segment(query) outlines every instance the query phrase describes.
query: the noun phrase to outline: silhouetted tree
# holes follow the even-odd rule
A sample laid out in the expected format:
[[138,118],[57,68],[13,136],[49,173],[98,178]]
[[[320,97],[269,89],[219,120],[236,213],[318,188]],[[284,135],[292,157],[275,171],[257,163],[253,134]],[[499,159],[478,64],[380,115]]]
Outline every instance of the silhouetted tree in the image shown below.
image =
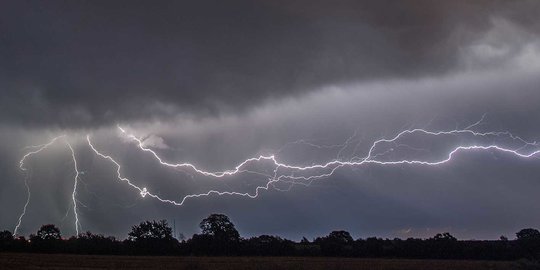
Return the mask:
[[531,228],[526,228],[528,229],[523,229],[516,233],[517,239],[517,243],[526,254],[527,257],[531,257],[533,258],[540,259],[540,233],[538,230]]
[[339,242],[343,244],[349,244],[353,242],[354,241],[352,237],[349,232],[341,230],[342,231],[333,231],[329,234],[327,238],[337,242]]
[[455,258],[459,257],[458,250],[459,252],[459,244],[456,237],[452,236],[450,233],[446,232],[444,233],[440,233],[436,234],[433,238],[428,239],[428,243],[429,245],[428,249],[434,258],[442,258],[446,259]]
[[60,240],[61,238],[61,234],[59,228],[52,224],[48,224],[46,225],[42,225],[40,229],[37,232],[37,237],[38,237],[43,240]]
[[229,255],[238,254],[240,247],[240,236],[234,225],[225,214],[211,214],[210,216],[202,220],[199,225],[203,234],[196,234],[189,240],[186,243],[189,247],[192,253],[199,255]]
[[12,233],[6,230],[0,232],[0,251],[6,251],[11,249],[13,244],[14,240]]
[[294,242],[282,238],[277,236],[263,235],[257,237],[253,237],[245,241],[243,248],[244,250],[243,255],[269,256],[280,256],[293,254],[294,250]]
[[15,238],[13,238],[13,234],[10,231],[4,230],[5,231],[0,231],[0,241],[11,241]]
[[339,256],[434,259],[472,259],[495,260],[515,260],[525,257],[527,262],[537,262],[540,254],[540,231],[530,228],[516,232],[517,239],[512,241],[502,236],[500,240],[458,240],[449,233],[440,233],[428,239],[385,239],[373,237],[354,240],[347,231],[333,231],[329,235],[315,238],[311,243],[305,236],[300,242],[294,242],[277,236],[265,235],[243,239],[227,216],[222,214],[213,214],[200,222],[201,234],[195,234],[192,238],[180,243],[172,237],[172,230],[165,220],[155,221],[146,221],[132,227],[127,240],[121,242],[112,237],[86,232],[64,241],[61,237],[60,230],[52,224],[44,225],[28,240],[22,236],[15,239],[9,231],[0,231],[0,251],[60,253],[100,254],[177,255],[202,255],[206,256],[225,255],[266,256]]
[[24,236],[19,236],[13,239],[13,245],[10,250],[13,251],[17,251],[28,252],[29,250],[29,244],[27,240]]
[[401,246],[399,255],[400,257],[419,258],[423,258],[428,257],[426,253],[429,252],[428,248],[426,245],[426,241],[418,238],[409,238],[399,244],[403,245]]
[[530,228],[526,228],[528,229],[523,229],[516,233],[517,239],[520,240],[539,240],[540,238],[540,231],[539,231],[536,229]]
[[124,242],[127,245],[134,249],[134,253],[153,254],[169,254],[174,253],[177,248],[178,242],[172,235],[172,228],[168,226],[166,220],[154,221],[146,221],[142,222],[138,225],[132,226],[132,230],[128,235],[128,240]]
[[44,252],[58,252],[62,250],[61,234],[59,229],[55,225],[51,224],[42,225],[35,235],[33,234],[30,235],[30,239],[32,247],[35,251]]
[[229,219],[226,215],[222,214],[211,214],[210,216],[202,220],[199,225],[202,231],[203,235],[211,236],[215,239],[222,241],[237,241],[241,238],[233,223]]
[[452,242],[457,241],[457,238],[453,236],[448,232],[444,232],[446,233],[439,233],[437,234],[432,238],[436,241],[445,241]]
[[354,241],[349,232],[345,231],[332,231],[328,236],[316,238],[313,243],[320,245],[321,251],[324,255],[337,256],[351,256],[353,248],[352,245]]
[[87,254],[118,254],[120,251],[120,245],[116,238],[111,236],[107,237],[101,234],[94,234],[88,231],[87,232],[81,233],[76,237],[72,237],[67,241],[71,251],[78,253]]
[[295,254],[301,256],[320,256],[321,251],[320,250],[320,246],[317,244],[310,242],[306,237],[302,237],[300,243],[295,245]]
[[172,230],[167,224],[166,220],[162,220],[158,221],[152,220],[154,221],[146,221],[142,222],[138,225],[132,226],[132,231],[128,235],[128,239],[131,240],[136,241],[144,239],[169,239],[173,238],[172,235]]

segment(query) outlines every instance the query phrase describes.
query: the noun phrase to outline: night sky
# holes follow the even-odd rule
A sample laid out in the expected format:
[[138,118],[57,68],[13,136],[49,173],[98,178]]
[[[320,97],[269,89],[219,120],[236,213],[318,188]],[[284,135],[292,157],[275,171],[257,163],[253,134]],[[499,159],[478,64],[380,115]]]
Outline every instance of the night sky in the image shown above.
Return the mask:
[[[377,161],[420,160],[430,161],[443,160],[458,146],[495,145],[525,154],[540,150],[540,79],[540,2],[535,0],[421,1],[301,1],[8,1],[0,1],[0,229],[13,231],[27,199],[26,179],[32,195],[18,231],[23,236],[34,232],[43,224],[55,223],[66,236],[75,234],[72,193],[76,174],[68,142],[73,146],[79,173],[76,197],[80,229],[124,238],[132,225],[148,219],[165,219],[176,224],[176,231],[188,237],[197,232],[199,222],[212,213],[227,213],[243,237],[270,233],[295,240],[324,235],[341,228],[356,237],[428,237],[447,231],[463,239],[498,239],[502,234],[512,238],[519,229],[540,226],[540,154],[522,157],[494,149],[457,152],[450,161],[433,167],[416,164],[365,164],[338,168],[330,175],[306,184],[281,181],[260,192],[257,198],[234,195],[212,195],[187,199],[181,207],[161,202],[118,180],[115,164],[95,154],[85,136],[89,135],[95,147],[121,164],[121,174],[158,197],[182,202],[183,196],[217,190],[254,194],[257,186],[264,186],[276,168],[268,160],[250,162],[239,169],[250,171],[219,178],[203,175],[188,167],[174,168],[162,166],[150,152],[141,150],[118,126],[140,139],[143,145],[170,163],[189,163],[212,173],[233,169],[248,158],[273,155],[281,163],[303,167],[335,161],[355,161],[367,156],[374,141],[393,138],[402,130],[422,129],[432,131],[468,130],[499,135],[477,136],[465,133],[445,135],[409,134],[392,143],[381,143],[372,153]],[[22,171],[19,162],[24,155],[60,135],[66,135],[43,151],[27,157]],[[301,172],[277,171],[297,177]],[[313,174],[328,173],[319,169]]]

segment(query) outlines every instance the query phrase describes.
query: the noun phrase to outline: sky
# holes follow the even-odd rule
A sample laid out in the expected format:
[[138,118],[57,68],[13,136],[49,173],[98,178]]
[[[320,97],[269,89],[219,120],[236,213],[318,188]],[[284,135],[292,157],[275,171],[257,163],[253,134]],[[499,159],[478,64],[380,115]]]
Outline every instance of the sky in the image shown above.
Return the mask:
[[[125,238],[131,226],[145,220],[166,219],[187,237],[199,232],[198,223],[212,213],[227,213],[243,237],[270,234],[296,240],[324,235],[334,230],[347,230],[355,237],[430,237],[440,232],[449,232],[461,239],[498,239],[502,234],[512,239],[521,228],[540,228],[540,154],[536,154],[540,139],[540,2],[534,0],[418,1],[291,1],[12,1],[0,1],[0,229],[14,231],[21,235],[33,234],[43,224],[55,223],[67,237],[86,230]],[[471,145],[499,147],[456,152],[449,161],[437,165],[405,164],[406,160],[433,162],[445,160],[454,149]],[[420,131],[404,134],[392,141],[376,143],[415,128],[433,132],[461,130],[453,134],[429,134]],[[240,172],[218,177],[202,173],[230,171],[237,167]],[[189,163],[197,167],[161,165],[157,157],[170,164]],[[188,197],[213,191],[238,193]],[[154,196],[179,203],[188,195],[182,206],[161,201]],[[62,135],[47,148],[33,154],[41,146]],[[311,182],[297,179],[324,174]],[[243,161],[262,156],[275,158],[258,160]],[[25,180],[31,195],[21,219],[28,196]],[[337,167],[335,162],[357,162]],[[293,169],[328,164],[322,168]]]

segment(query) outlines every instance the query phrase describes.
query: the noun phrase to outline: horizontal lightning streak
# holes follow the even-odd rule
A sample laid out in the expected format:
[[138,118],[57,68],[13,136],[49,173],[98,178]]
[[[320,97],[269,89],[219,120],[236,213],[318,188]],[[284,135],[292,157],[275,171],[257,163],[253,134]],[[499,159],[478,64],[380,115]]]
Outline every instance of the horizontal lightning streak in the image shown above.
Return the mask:
[[[186,199],[214,195],[232,195],[247,196],[253,198],[257,197],[259,189],[268,189],[270,184],[272,181],[268,182],[266,186],[257,186],[255,196],[248,193],[235,192],[225,191],[219,191],[211,190],[206,193],[198,194],[193,194],[185,196],[180,202],[174,201],[175,200],[164,199],[150,192],[144,187],[142,188],[132,183],[130,179],[122,176],[121,171],[122,168],[120,164],[110,156],[102,153],[98,151],[92,143],[89,135],[87,135],[87,140],[88,144],[93,151],[99,156],[112,162],[116,167],[117,178],[122,181],[126,182],[130,186],[138,191],[142,197],[148,196],[156,199],[162,202],[167,203],[173,204],[179,206],[183,205]],[[221,174],[213,173],[201,173],[208,176],[222,177],[229,174],[225,173]],[[192,166],[188,166],[196,169],[196,167],[190,164]],[[240,171],[238,168],[238,173]],[[242,167],[238,166],[237,168]]]
[[[203,197],[213,195],[234,195],[255,198],[260,194],[260,190],[267,190],[277,182],[290,183],[289,189],[295,184],[310,185],[313,180],[331,176],[337,169],[347,166],[358,166],[371,164],[380,165],[410,165],[437,166],[451,161],[457,152],[474,151],[497,151],[507,153],[522,158],[529,158],[539,154],[540,150],[524,153],[519,151],[526,146],[537,146],[537,142],[529,142],[506,131],[498,132],[477,132],[469,129],[480,124],[483,119],[469,126],[465,129],[445,131],[430,131],[423,129],[410,129],[402,131],[390,139],[380,139],[373,142],[364,158],[354,157],[347,161],[335,160],[322,164],[316,164],[308,166],[299,166],[279,162],[274,155],[260,156],[247,159],[238,164],[234,169],[215,172],[203,170],[191,163],[170,163],[165,161],[153,150],[144,146],[143,141],[119,126],[118,127],[122,134],[136,143],[139,149],[152,155],[162,166],[174,168],[186,167],[203,176],[218,178],[240,174],[245,172],[258,173],[241,169],[246,165],[253,162],[270,161],[274,168],[274,176],[268,176],[267,183],[256,187],[254,193],[244,192],[211,190],[204,193],[186,195],[179,201],[164,199],[134,184],[127,178],[121,175],[121,165],[110,156],[103,154],[97,150],[91,142],[89,134],[87,138],[88,144],[97,155],[110,161],[117,166],[117,178],[128,183],[132,187],[138,190],[142,197],[148,196],[173,205],[183,205],[187,199]],[[477,137],[498,137],[505,136],[526,145],[516,149],[512,149],[494,144],[486,145],[460,145],[451,150],[445,158],[437,160],[424,160],[406,159],[390,161],[384,161],[376,159],[385,153],[374,154],[378,145],[385,143],[395,143],[404,136],[419,133],[432,136],[451,135],[469,135]],[[308,176],[295,176],[296,173],[307,173],[314,173]],[[354,135],[341,146],[348,145]],[[281,169],[290,173],[279,173]],[[329,170],[321,174],[321,170]]]
[[[484,117],[466,128],[446,131],[431,131],[419,128],[402,130],[392,138],[375,140],[368,149],[364,157],[354,156],[347,160],[340,159],[342,153],[352,142],[356,135],[357,131],[342,144],[330,145],[319,145],[300,140],[289,144],[303,144],[320,149],[328,149],[339,148],[336,159],[320,164],[314,164],[307,166],[289,164],[278,161],[276,154],[280,153],[285,146],[274,155],[263,155],[246,159],[230,170],[213,172],[204,170],[191,163],[186,162],[178,163],[171,163],[164,160],[153,150],[145,146],[142,140],[118,126],[121,133],[136,144],[139,149],[152,155],[162,166],[172,168],[186,168],[191,170],[195,173],[203,176],[220,179],[246,173],[263,176],[267,179],[265,183],[257,186],[253,192],[224,191],[212,190],[203,193],[184,195],[180,201],[163,198],[151,192],[145,187],[139,187],[126,177],[122,175],[122,166],[112,157],[101,152],[94,146],[89,135],[86,136],[87,143],[93,152],[100,157],[109,161],[115,165],[117,178],[139,192],[142,197],[150,197],[165,203],[181,206],[189,199],[215,195],[219,196],[228,195],[257,198],[262,190],[269,190],[272,186],[274,190],[288,191],[295,185],[311,185],[314,180],[325,178],[334,174],[337,169],[344,167],[353,167],[365,165],[378,165],[382,166],[403,165],[437,166],[450,162],[457,153],[469,151],[496,151],[509,154],[521,158],[529,158],[540,154],[540,149],[525,151],[523,149],[540,146],[537,142],[530,142],[507,131],[487,132],[478,132],[470,129],[481,124]],[[404,147],[418,151],[430,151],[427,149],[415,148],[402,143],[400,140],[407,136],[417,135],[418,134],[435,137],[440,136],[457,136],[480,137],[488,139],[500,138],[520,143],[520,148],[512,148],[493,143],[484,145],[473,144],[467,145],[459,145],[450,150],[443,158],[431,160],[415,159],[380,160],[395,149],[391,148],[384,151],[377,151],[379,146],[386,144],[392,144],[396,147]],[[27,192],[27,199],[14,230],[14,235],[16,235],[24,217],[30,201],[31,191],[28,182],[29,174],[25,164],[28,158],[48,148],[58,140],[63,138],[71,153],[75,174],[71,196],[75,221],[75,230],[78,236],[81,226],[78,211],[77,189],[81,174],[73,147],[64,135],[54,138],[46,144],[26,147],[25,149],[36,149],[26,153],[19,162],[19,169],[26,173],[24,181]],[[265,162],[272,166],[273,174],[246,169],[247,164]],[[282,189],[275,185],[279,182],[288,184],[288,188]],[[357,151],[358,143],[354,150],[353,155]]]

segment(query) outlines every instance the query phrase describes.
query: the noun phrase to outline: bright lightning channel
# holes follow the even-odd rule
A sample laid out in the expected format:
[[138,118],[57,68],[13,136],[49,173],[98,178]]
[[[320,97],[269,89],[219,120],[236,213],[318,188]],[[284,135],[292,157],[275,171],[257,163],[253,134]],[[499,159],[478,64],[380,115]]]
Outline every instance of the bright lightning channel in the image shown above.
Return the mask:
[[[256,162],[269,161],[273,164],[273,175],[268,177],[266,184],[257,186],[254,193],[244,192],[211,190],[205,193],[193,194],[186,195],[179,201],[164,199],[152,193],[145,187],[139,187],[121,174],[122,166],[110,156],[100,152],[92,143],[88,134],[87,141],[92,150],[99,156],[112,162],[117,168],[117,178],[128,183],[133,188],[139,191],[142,197],[148,196],[163,202],[179,206],[184,204],[187,199],[203,197],[214,195],[233,195],[254,198],[258,197],[260,190],[267,190],[277,182],[290,183],[289,190],[294,184],[309,185],[315,180],[331,176],[338,169],[346,166],[351,167],[373,164],[378,165],[410,165],[437,166],[450,162],[457,153],[468,151],[497,151],[510,154],[520,158],[530,158],[539,154],[540,149],[527,153],[520,152],[527,146],[538,146],[537,142],[529,142],[506,131],[498,132],[478,132],[471,129],[482,123],[483,118],[466,128],[444,131],[431,131],[419,128],[403,130],[390,139],[380,139],[373,142],[365,157],[360,158],[356,156],[348,160],[333,160],[326,163],[307,166],[301,166],[283,163],[278,160],[275,155],[252,157],[241,162],[233,169],[215,172],[203,170],[191,163],[184,162],[180,163],[173,163],[167,162],[151,149],[144,146],[143,141],[119,126],[120,133],[135,143],[139,149],[150,154],[163,166],[173,168],[188,168],[201,175],[216,178],[222,178],[228,176],[233,176],[248,171],[243,169],[247,164]],[[483,145],[472,144],[468,145],[459,145],[448,152],[445,158],[433,160],[407,159],[384,161],[377,158],[385,153],[375,153],[378,146],[384,143],[393,143],[397,145],[399,140],[405,136],[421,134],[435,137],[446,135],[468,135],[476,137],[505,137],[521,143],[521,147],[514,149],[495,144]],[[355,134],[343,144],[338,146],[347,147]],[[343,149],[343,147],[338,154],[338,159]],[[289,171],[287,173],[279,171]]]
[[21,171],[25,172],[24,182],[27,192],[27,198],[23,208],[22,212],[19,216],[18,221],[14,229],[13,235],[16,236],[19,228],[26,213],[27,208],[29,204],[31,196],[31,191],[28,183],[28,179],[29,175],[25,166],[25,162],[27,158],[40,152],[46,149],[53,144],[60,138],[65,137],[62,135],[52,139],[52,140],[45,144],[33,146],[28,147],[31,148],[37,148],[37,150],[31,151],[27,153],[23,156],[19,162],[19,167]]
[[74,150],[72,146],[67,139],[65,135],[61,135],[54,138],[46,144],[25,147],[24,148],[37,149],[32,151],[28,152],[23,156],[19,162],[19,167],[21,171],[25,172],[24,184],[26,188],[27,194],[27,198],[22,211],[15,226],[13,233],[13,236],[16,236],[23,219],[26,214],[27,208],[30,202],[31,194],[31,190],[28,181],[29,175],[28,170],[25,166],[25,162],[28,158],[45,150],[55,143],[60,139],[62,139],[69,149],[71,153],[71,155],[73,162],[75,174],[72,195],[73,208],[75,219],[75,225],[76,235],[79,235],[80,222],[79,221],[77,209],[77,198],[76,200],[78,181],[80,173],[78,169],[77,161]]
[[[215,195],[219,196],[230,195],[254,198],[258,197],[261,190],[268,190],[272,187],[277,190],[286,191],[291,189],[295,185],[311,185],[313,181],[331,176],[338,169],[346,166],[353,167],[372,164],[381,166],[404,165],[437,166],[450,162],[457,153],[469,151],[496,151],[506,153],[521,158],[529,158],[534,157],[540,153],[538,142],[530,142],[507,131],[476,132],[472,129],[481,124],[484,119],[485,114],[480,120],[464,128],[444,131],[432,131],[420,128],[403,130],[389,139],[382,138],[373,142],[364,157],[355,156],[360,142],[356,145],[353,152],[354,156],[347,160],[341,158],[342,154],[351,144],[356,136],[357,131],[342,144],[330,145],[320,145],[302,140],[286,144],[302,144],[320,149],[332,149],[339,148],[336,159],[325,163],[302,166],[280,162],[276,156],[283,150],[284,146],[272,155],[262,155],[244,160],[232,169],[214,172],[204,170],[191,163],[172,163],[165,161],[153,150],[145,146],[142,140],[118,126],[120,133],[135,143],[140,150],[153,156],[161,166],[172,168],[188,168],[200,175],[219,179],[245,173],[257,174],[267,178],[266,184],[257,186],[254,192],[223,191],[213,190],[203,193],[185,195],[180,201],[166,199],[152,193],[145,187],[140,187],[132,183],[130,179],[122,175],[122,166],[112,156],[101,153],[92,143],[90,135],[85,138],[91,150],[100,157],[109,161],[116,166],[116,178],[138,191],[141,197],[150,197],[165,203],[181,206],[189,199]],[[400,142],[405,136],[412,136],[418,134],[435,137],[442,136],[468,136],[484,138],[499,138],[510,139],[521,144],[519,148],[511,148],[495,144],[480,145],[476,144],[464,144],[456,146],[442,158],[433,160],[413,159],[381,160],[386,154],[392,152],[394,148],[383,151],[377,151],[380,144],[394,144],[396,148],[405,147],[410,149],[426,151],[428,149],[420,149],[412,147]],[[31,198],[31,191],[28,182],[29,174],[25,164],[28,158],[43,151],[62,138],[70,151],[75,173],[71,197],[75,222],[75,230],[78,236],[81,226],[78,213],[77,189],[81,174],[73,147],[64,134],[54,138],[46,144],[26,147],[34,150],[27,152],[19,162],[19,169],[25,173],[24,183],[27,191],[27,199],[14,230],[14,236],[16,235],[24,217]],[[271,162],[273,170],[273,175],[262,172],[251,171],[244,168],[249,164],[258,162]],[[277,182],[289,184],[288,188],[283,190],[276,187]],[[527,147],[536,147],[535,151],[523,152]]]
[[75,220],[75,224],[76,236],[80,235],[79,234],[79,227],[80,225],[77,210],[77,200],[76,198],[78,181],[80,173],[78,169],[77,160],[75,156],[75,152],[71,144],[66,140],[65,142],[66,144],[69,148],[70,149],[74,167],[74,169],[76,173],[74,179],[74,183],[72,195],[73,208]]

